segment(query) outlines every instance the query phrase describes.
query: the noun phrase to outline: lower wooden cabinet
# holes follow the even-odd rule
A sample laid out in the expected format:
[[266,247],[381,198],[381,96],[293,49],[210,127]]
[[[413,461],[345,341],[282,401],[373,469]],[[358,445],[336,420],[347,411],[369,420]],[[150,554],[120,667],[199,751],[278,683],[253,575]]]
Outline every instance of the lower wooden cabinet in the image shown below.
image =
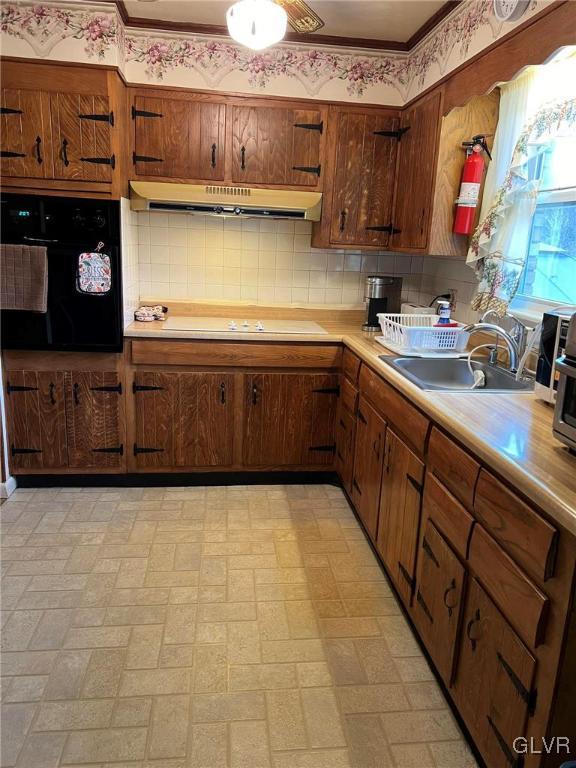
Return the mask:
[[424,464],[389,427],[386,433],[385,457],[381,493],[376,546],[399,593],[406,605],[410,603],[414,580],[419,527]]
[[357,512],[361,519],[372,540],[376,540],[380,493],[383,465],[386,425],[382,417],[361,397],[357,408],[354,471],[352,486],[352,500]]
[[515,738],[525,733],[526,723],[531,707],[535,703],[533,688],[536,660],[515,633],[493,603],[477,580],[473,578],[470,583],[464,616],[463,634],[454,687],[455,698],[459,709],[463,716],[486,763],[491,768],[508,768],[512,765],[518,765],[518,756],[513,750],[513,742]]
[[338,398],[338,374],[291,374],[259,373],[244,375],[243,409],[243,450],[242,463],[247,466],[301,466],[332,465],[334,461],[335,445],[334,425]]
[[65,373],[60,371],[47,371],[13,370],[7,373],[6,384],[6,399],[8,415],[8,446],[11,470],[23,472],[29,470],[66,468],[68,464],[66,430]]
[[354,448],[356,424],[356,417],[346,410],[340,407],[336,420],[336,452],[335,467],[344,488],[349,495],[352,495],[352,487],[354,463]]
[[234,374],[210,373],[177,373],[137,372],[133,385],[135,416],[135,439],[132,449],[135,465],[139,469],[159,467],[197,467],[230,466],[233,462],[234,426]]
[[451,682],[461,611],[466,572],[464,567],[442,535],[430,519],[425,526],[418,555],[418,570],[413,608],[413,619],[438,671],[447,685]]

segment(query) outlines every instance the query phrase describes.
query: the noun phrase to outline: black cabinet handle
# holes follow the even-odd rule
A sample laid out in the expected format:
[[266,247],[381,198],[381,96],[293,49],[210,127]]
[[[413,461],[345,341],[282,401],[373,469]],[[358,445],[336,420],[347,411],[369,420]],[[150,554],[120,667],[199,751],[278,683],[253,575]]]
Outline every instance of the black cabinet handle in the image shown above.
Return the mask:
[[67,149],[68,143],[67,139],[64,138],[62,141],[61,150],[61,157],[65,167],[69,166],[69,160],[67,154]]
[[256,405],[258,401],[258,389],[255,383],[252,387],[252,405]]
[[467,637],[471,643],[472,651],[476,651],[477,639],[471,636],[471,631],[474,625],[475,624],[480,621],[480,613],[479,609],[477,609],[472,619],[468,623],[466,629],[466,633]]
[[455,579],[452,579],[449,585],[445,591],[443,597],[443,601],[446,608],[447,608],[449,617],[451,617],[453,612],[454,605],[449,604],[448,600],[448,596],[457,588]]
[[214,168],[216,167],[216,155],[217,145],[214,143],[211,148],[211,167]]
[[80,405],[79,394],[79,387],[78,383],[74,383],[73,386],[73,393],[74,403],[76,406]]
[[55,393],[55,387],[54,383],[50,383],[49,386],[49,392],[50,402],[53,406],[54,405],[56,404]]
[[225,404],[226,402],[226,391],[225,384],[222,382],[220,385],[220,400],[221,404]]
[[340,232],[343,232],[345,228],[347,214],[345,210],[342,210],[340,214],[340,221],[339,228]]
[[380,452],[381,436],[381,432],[378,436],[378,438],[374,441],[373,445],[373,449],[377,459],[378,461],[380,458]]
[[35,149],[36,159],[38,164],[42,164],[43,160],[43,158],[41,152],[41,146],[42,140],[38,135],[36,138],[35,145]]
[[245,170],[246,165],[245,164],[245,155],[246,151],[245,146],[242,146],[240,151],[241,157],[241,170]]

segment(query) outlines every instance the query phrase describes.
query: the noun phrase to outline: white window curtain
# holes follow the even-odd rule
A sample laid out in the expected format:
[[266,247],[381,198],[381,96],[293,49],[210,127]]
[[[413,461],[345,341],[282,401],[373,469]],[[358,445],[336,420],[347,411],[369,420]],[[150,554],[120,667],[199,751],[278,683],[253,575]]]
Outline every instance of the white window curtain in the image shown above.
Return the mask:
[[[543,149],[543,143],[553,138],[555,127],[549,121],[552,115],[562,114],[562,131],[572,131],[571,111],[558,112],[553,109],[576,97],[576,48],[566,49],[551,63],[538,67],[530,67],[511,83],[502,86],[499,120],[493,147],[493,159],[488,168],[479,225],[472,239],[466,262],[475,269],[480,283],[471,307],[480,311],[492,309],[501,315],[505,314],[518,286],[526,260],[528,244],[540,180],[533,177],[528,167],[528,160]],[[547,122],[546,130],[541,130],[543,121]]]

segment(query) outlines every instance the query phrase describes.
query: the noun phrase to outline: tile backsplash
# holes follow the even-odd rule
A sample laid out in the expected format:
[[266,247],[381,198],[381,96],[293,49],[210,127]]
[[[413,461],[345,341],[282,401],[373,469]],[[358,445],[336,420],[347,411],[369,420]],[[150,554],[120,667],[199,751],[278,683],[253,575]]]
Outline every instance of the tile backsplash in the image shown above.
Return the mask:
[[426,304],[438,294],[450,289],[456,290],[457,308],[456,315],[468,321],[469,305],[475,283],[474,273],[461,260],[433,258],[403,254],[315,249],[311,247],[311,222],[300,221],[224,218],[177,213],[147,212],[134,213],[123,205],[124,263],[130,277],[130,296],[125,302],[126,315],[130,314],[133,300],[137,256],[138,295],[141,303],[157,300],[222,300],[305,305],[357,306],[362,304],[364,278],[367,274],[380,273],[403,277],[403,301]]

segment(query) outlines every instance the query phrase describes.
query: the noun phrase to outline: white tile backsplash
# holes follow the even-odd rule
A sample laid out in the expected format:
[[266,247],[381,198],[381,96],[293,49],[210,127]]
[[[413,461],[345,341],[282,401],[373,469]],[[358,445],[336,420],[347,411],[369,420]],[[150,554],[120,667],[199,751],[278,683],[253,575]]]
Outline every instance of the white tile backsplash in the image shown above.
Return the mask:
[[139,224],[138,215],[130,209],[129,199],[122,198],[120,203],[121,223],[122,275],[123,301],[123,323],[125,327],[134,320],[134,311],[139,307],[139,285],[142,276],[139,268],[140,258],[138,240]]
[[456,291],[456,318],[468,321],[478,317],[468,308],[477,283],[474,273],[463,260],[389,253],[315,249],[311,247],[311,223],[303,221],[244,219],[228,219],[179,213],[131,212],[125,200],[122,206],[123,221],[125,312],[131,315],[136,291],[143,302],[154,299],[227,300],[245,300],[264,303],[359,305],[363,300],[364,276],[373,272],[403,276],[403,300],[427,305],[436,295],[451,289]]

